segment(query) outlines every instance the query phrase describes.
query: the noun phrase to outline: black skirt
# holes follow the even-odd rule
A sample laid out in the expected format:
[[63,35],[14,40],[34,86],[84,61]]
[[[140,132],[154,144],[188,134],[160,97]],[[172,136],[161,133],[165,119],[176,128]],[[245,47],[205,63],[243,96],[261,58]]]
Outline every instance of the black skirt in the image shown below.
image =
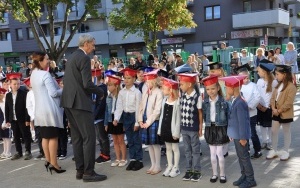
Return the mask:
[[59,128],[57,127],[46,127],[40,126],[40,132],[41,138],[49,139],[58,137],[59,135]]
[[227,135],[227,126],[215,126],[213,123],[211,126],[207,126],[205,127],[205,131],[204,135],[206,142],[210,145],[222,145],[230,142],[229,137]]
[[272,109],[268,108],[265,112],[263,112],[258,109],[257,110],[257,124],[263,127],[271,127],[272,125]]
[[[107,132],[108,134],[119,135],[124,134],[123,123],[118,123],[117,126],[114,126],[112,122],[108,122],[108,127]],[[112,120],[114,120],[114,114],[112,114]]]
[[279,116],[274,116],[273,115],[272,120],[277,121],[280,123],[288,123],[293,122],[293,118],[285,119],[283,119]]
[[1,128],[1,124],[0,127],[0,138],[11,138],[12,136],[12,132],[10,128],[4,129]]

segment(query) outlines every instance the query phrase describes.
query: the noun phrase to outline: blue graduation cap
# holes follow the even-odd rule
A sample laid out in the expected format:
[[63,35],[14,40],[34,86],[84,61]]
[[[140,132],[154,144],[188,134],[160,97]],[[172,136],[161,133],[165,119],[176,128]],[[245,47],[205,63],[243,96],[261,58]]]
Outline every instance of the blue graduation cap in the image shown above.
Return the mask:
[[182,65],[177,67],[178,68],[173,69],[178,73],[181,73],[188,72],[192,71],[192,69],[190,65],[186,63]]
[[147,66],[148,67],[144,66],[142,66],[137,68],[139,69],[137,70],[141,70],[147,73],[153,71],[155,68]]
[[116,75],[117,72],[113,70],[107,70],[106,72],[105,70],[105,75],[108,76],[108,75],[113,76],[111,75]]
[[272,63],[261,63],[260,62],[259,67],[268,72],[272,72],[275,68],[275,65]]

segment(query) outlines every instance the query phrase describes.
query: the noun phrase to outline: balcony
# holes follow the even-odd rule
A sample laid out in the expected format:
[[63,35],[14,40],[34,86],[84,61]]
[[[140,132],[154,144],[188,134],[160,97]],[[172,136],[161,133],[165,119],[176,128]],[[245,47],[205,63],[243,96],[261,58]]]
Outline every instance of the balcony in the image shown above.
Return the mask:
[[0,41],[0,53],[8,52],[12,52],[12,41],[11,40],[7,40],[5,41]]
[[247,28],[267,27],[271,27],[284,26],[289,25],[290,16],[288,11],[281,9],[275,9],[271,10],[267,10],[252,12],[248,12],[235,14],[232,16],[233,26],[234,29]]
[[[172,34],[175,35],[188,34],[192,34],[196,32],[196,30],[197,29],[193,28],[182,27],[177,30],[172,30]],[[169,31],[165,30],[164,32],[164,36],[165,35],[169,36],[171,33]]]
[[295,4],[300,2],[300,0],[284,0],[284,4],[290,5],[291,4]]
[[124,32],[122,31],[112,29],[114,28],[109,28],[109,45],[123,44],[130,43],[134,43],[143,42],[143,38],[134,34],[130,34],[125,38],[123,40]]
[[[108,30],[100,30],[102,31],[97,31],[87,32],[90,34],[95,37],[96,45],[108,44]],[[79,37],[82,33],[76,33],[73,37],[70,43],[69,43],[68,47],[78,47],[78,43]],[[59,42],[61,36],[55,36],[55,42]],[[42,37],[40,37],[40,39],[44,46],[46,47],[46,45]],[[69,34],[66,34],[65,41],[69,36]],[[47,40],[50,41],[50,37],[47,37]]]

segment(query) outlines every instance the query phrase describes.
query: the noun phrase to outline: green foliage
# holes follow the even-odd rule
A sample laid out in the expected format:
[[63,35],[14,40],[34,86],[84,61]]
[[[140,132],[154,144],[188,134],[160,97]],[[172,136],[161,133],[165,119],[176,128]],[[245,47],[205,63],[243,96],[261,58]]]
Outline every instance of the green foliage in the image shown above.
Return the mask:
[[109,15],[109,24],[119,30],[123,30],[125,32],[124,39],[129,34],[133,34],[137,33],[138,35],[143,37],[149,52],[155,53],[158,41],[157,37],[157,33],[164,30],[172,31],[173,29],[177,29],[181,27],[187,27],[189,28],[198,26],[193,22],[193,14],[187,9],[186,0],[123,0],[123,6],[119,9],[115,8]]

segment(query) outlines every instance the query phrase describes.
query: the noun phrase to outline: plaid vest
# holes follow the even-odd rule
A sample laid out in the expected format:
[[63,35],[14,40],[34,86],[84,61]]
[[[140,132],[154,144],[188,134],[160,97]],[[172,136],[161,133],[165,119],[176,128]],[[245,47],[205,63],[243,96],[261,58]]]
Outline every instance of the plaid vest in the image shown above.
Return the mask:
[[199,131],[199,114],[197,106],[198,101],[199,97],[199,94],[196,92],[193,97],[187,98],[185,94],[180,98],[181,114],[181,128],[182,130],[191,131]]

